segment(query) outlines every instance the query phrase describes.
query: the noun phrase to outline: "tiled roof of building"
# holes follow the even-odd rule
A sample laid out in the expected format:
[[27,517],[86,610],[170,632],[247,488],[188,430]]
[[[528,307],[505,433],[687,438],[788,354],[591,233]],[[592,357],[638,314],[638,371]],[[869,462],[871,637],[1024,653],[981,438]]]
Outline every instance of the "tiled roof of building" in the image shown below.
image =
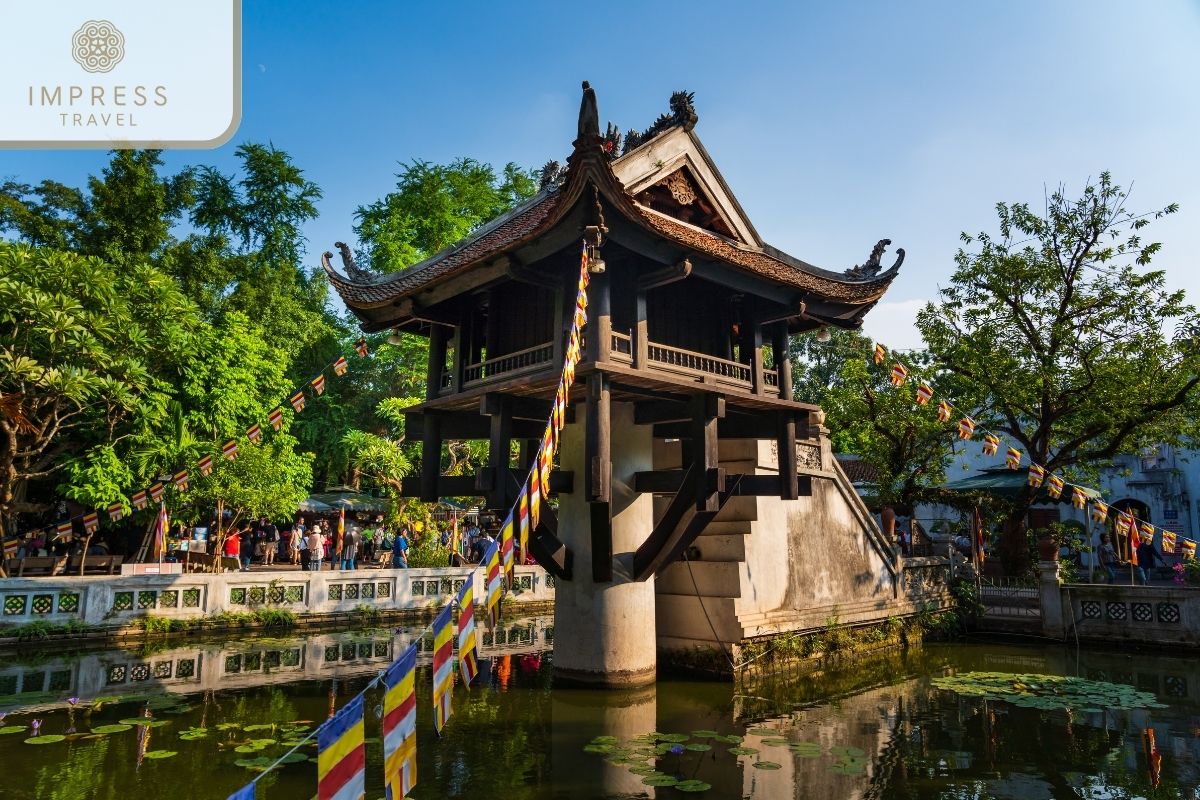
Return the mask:
[[877,483],[879,475],[875,467],[861,460],[857,456],[837,454],[836,459],[852,483]]

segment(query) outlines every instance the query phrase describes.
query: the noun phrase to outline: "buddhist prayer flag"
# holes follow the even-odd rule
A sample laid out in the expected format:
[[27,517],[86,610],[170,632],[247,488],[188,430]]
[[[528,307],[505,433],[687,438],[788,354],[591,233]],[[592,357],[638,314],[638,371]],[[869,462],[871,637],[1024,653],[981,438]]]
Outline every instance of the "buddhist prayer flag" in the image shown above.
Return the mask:
[[1072,505],[1078,509],[1085,509],[1087,502],[1087,496],[1083,488],[1076,486],[1072,486]]
[[[514,521],[511,511],[501,527],[499,545],[500,555],[506,577],[511,577],[513,572],[514,558]],[[527,544],[527,526],[522,531],[520,544],[523,559],[525,555]]]
[[[530,532],[528,498],[526,487],[523,486],[519,494],[517,504],[517,524],[519,539],[522,543],[527,543]],[[512,571],[511,555],[504,563],[506,576],[511,577]]]
[[536,466],[531,472],[527,483],[529,487],[529,514],[530,528],[535,531],[539,523],[541,499],[540,481],[538,479]]
[[403,800],[415,787],[417,779],[416,746],[416,710],[415,673],[418,647],[414,644],[408,647],[399,658],[390,665],[383,678],[385,690],[383,709],[382,731],[384,758],[384,774],[387,800]]
[[951,418],[953,410],[951,405],[947,401],[943,400],[938,403],[938,419],[942,422],[948,422]]
[[1139,565],[1137,550],[1141,542],[1136,522],[1131,519],[1129,527],[1130,532],[1129,545],[1129,563],[1135,566]]
[[302,390],[291,396],[289,400],[295,411],[298,413],[303,411],[305,407],[305,397]]
[[131,495],[131,502],[135,510],[141,510],[147,506],[147,495],[144,490],[140,490]]
[[1023,453],[1011,447],[1008,447],[1006,453],[1006,466],[1011,470],[1015,470],[1019,469],[1023,457]]
[[72,521],[68,520],[57,524],[56,527],[55,539],[60,540],[67,537],[72,533],[73,527]]
[[260,425],[256,423],[247,430],[247,437],[251,443],[258,444],[261,440],[262,430]]
[[368,346],[365,337],[359,337],[361,338],[355,342],[355,350],[360,357],[366,357],[368,354]]
[[255,800],[255,783],[251,782],[227,797],[227,800]]
[[173,477],[173,482],[177,489],[182,492],[188,490],[189,484],[189,474],[187,470],[183,470],[176,473]]
[[478,673],[476,633],[474,617],[475,613],[473,597],[473,581],[474,573],[468,575],[456,597],[456,601],[459,611],[457,636],[459,669],[465,687],[469,687]]
[[318,395],[322,395],[324,391],[326,379],[324,374],[319,375],[311,381],[311,385]]
[[1047,488],[1047,492],[1049,496],[1055,499],[1059,498],[1065,485],[1063,479],[1055,475],[1051,475],[1048,477]]
[[7,559],[15,557],[20,548],[20,540],[15,537],[3,539],[3,557]]
[[202,475],[206,476],[211,474],[213,467],[213,457],[206,455],[199,459],[198,463],[198,467]]
[[124,517],[124,507],[122,503],[116,503],[111,505],[106,509],[111,521],[115,522],[118,521]]
[[152,501],[157,502],[161,500],[165,492],[165,488],[162,483],[157,482],[151,486],[148,491]]
[[365,795],[365,768],[364,699],[361,694],[356,696],[318,729],[318,789],[317,800],[362,800]]
[[1040,487],[1045,479],[1045,468],[1040,465],[1031,463],[1028,475],[1028,485],[1035,488]]
[[222,446],[222,452],[227,460],[234,460],[238,453],[238,443],[234,440],[230,440]]
[[1128,531],[1132,524],[1132,518],[1124,511],[1119,511],[1116,518],[1114,525],[1116,533],[1121,536],[1128,536]]
[[[487,586],[486,604],[489,616],[490,623],[493,627],[498,623],[500,615],[500,602],[502,598],[502,590],[503,582],[498,543],[493,541],[483,557],[483,562],[486,566]],[[509,524],[511,527],[511,512],[510,514]]]
[[891,370],[890,381],[893,386],[901,386],[907,380],[908,371],[905,366],[897,362],[893,364]]
[[973,437],[976,424],[970,417],[963,417],[959,422],[958,426],[959,438],[963,440],[969,440]]
[[1196,551],[1196,542],[1185,538],[1181,543],[1180,551],[1184,559],[1189,560],[1195,559]]
[[283,422],[283,414],[281,409],[277,407],[270,412],[268,416],[269,423],[274,430],[277,431],[281,430]]
[[1146,541],[1152,542],[1155,534],[1155,527],[1153,524],[1146,522],[1142,522],[1140,525],[1141,538]]
[[932,399],[934,392],[933,388],[929,384],[922,382],[918,387],[916,394],[916,402],[920,405],[924,406]]
[[1107,518],[1109,508],[1105,503],[1099,500],[1094,500],[1092,506],[1091,517],[1094,523],[1100,524],[1104,523]]
[[347,370],[347,362],[344,356],[339,356],[337,360],[333,364],[333,368],[336,375],[341,376],[345,374]]
[[1164,530],[1162,532],[1162,550],[1164,554],[1174,554],[1176,551],[1176,534],[1170,531]]
[[538,455],[538,478],[540,482],[541,494],[548,499],[550,491],[549,481],[553,466],[553,439],[552,426],[548,425],[544,435],[540,451]]
[[83,516],[82,520],[86,534],[93,534],[98,527],[99,519],[97,512],[91,511]]
[[160,502],[160,507],[156,521],[154,545],[154,558],[159,561],[166,552],[166,542],[169,529],[169,518],[165,502]]
[[886,357],[887,350],[882,344],[876,343],[874,347],[874,364],[882,364]]
[[451,625],[451,604],[447,604],[439,613],[433,622],[434,642],[433,665],[433,698],[435,729],[439,735],[447,724],[452,712],[451,705],[453,682],[452,653],[453,649]]
[[986,434],[984,438],[983,448],[983,452],[985,455],[992,456],[998,452],[998,448],[1000,444],[1000,438],[992,434]]

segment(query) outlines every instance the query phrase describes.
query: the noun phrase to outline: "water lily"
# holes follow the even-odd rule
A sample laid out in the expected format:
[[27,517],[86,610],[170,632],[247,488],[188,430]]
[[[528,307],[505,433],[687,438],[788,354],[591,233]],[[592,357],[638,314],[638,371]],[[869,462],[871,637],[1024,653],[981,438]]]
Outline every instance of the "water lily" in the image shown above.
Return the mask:
[[680,744],[676,744],[671,747],[669,751],[674,754],[681,754],[685,752],[685,747]]
[[66,702],[73,708],[79,703],[80,698],[76,696],[73,696],[66,699]]
[[36,719],[36,718],[31,721],[31,725],[32,731],[34,736],[37,736],[42,723],[42,719]]

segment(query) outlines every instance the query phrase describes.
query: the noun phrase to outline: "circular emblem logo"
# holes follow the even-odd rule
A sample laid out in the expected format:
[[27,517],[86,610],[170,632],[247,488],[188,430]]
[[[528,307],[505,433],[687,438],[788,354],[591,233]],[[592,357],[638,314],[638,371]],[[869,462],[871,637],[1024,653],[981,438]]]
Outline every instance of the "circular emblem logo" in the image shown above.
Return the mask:
[[111,22],[103,20],[92,20],[84,23],[72,36],[72,57],[85,70],[92,73],[105,73],[111,71],[124,57],[124,36]]

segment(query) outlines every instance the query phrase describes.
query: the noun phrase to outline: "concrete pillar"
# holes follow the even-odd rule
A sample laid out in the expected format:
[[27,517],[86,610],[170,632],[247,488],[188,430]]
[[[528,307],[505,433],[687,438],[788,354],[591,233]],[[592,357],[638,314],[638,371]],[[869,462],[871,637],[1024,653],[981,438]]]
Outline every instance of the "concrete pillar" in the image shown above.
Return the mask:
[[1059,585],[1059,565],[1057,560],[1049,561],[1038,561],[1039,585],[1043,635],[1051,639],[1061,640],[1065,638],[1066,633],[1062,595],[1062,591]]
[[631,581],[633,552],[648,536],[653,526],[652,495],[632,492],[633,473],[652,469],[652,427],[634,425],[632,403],[611,403],[612,517],[613,581],[594,583],[591,556],[591,508],[584,498],[585,412],[577,411],[578,423],[565,427],[560,450],[562,469],[575,471],[576,491],[559,496],[558,536],[574,553],[573,579],[555,582],[555,642],[554,671],[557,679],[596,687],[625,688],[653,683],[656,673],[655,579],[638,582]]

